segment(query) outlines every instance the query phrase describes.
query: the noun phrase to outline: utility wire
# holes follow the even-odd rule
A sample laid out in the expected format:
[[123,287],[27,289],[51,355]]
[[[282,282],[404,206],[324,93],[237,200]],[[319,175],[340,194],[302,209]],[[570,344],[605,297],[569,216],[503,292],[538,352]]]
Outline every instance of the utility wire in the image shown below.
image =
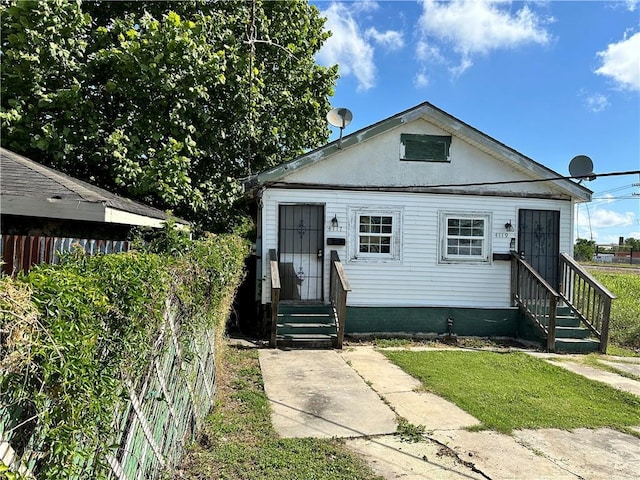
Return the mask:
[[511,180],[488,182],[480,182],[457,184],[422,185],[413,185],[413,187],[438,188],[451,187],[461,187],[475,186],[496,185],[513,184],[526,183],[533,183],[558,180],[567,180],[571,179],[584,180],[593,180],[599,177],[617,176],[626,175],[640,174],[640,170],[634,171],[611,172],[581,176],[559,176],[540,179],[515,180]]

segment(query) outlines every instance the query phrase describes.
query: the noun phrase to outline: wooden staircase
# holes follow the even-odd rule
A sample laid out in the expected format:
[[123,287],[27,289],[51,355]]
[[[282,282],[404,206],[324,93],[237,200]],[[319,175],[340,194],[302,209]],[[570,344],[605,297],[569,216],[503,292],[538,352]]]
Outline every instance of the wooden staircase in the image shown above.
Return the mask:
[[561,278],[558,292],[529,264],[512,251],[511,276],[513,301],[533,327],[533,336],[542,339],[548,351],[553,352],[578,353],[587,353],[595,351],[606,353],[610,315],[611,303],[615,296],[599,283],[569,256],[564,253],[560,255],[560,266]]
[[338,335],[337,326],[331,313],[331,306],[327,304],[291,303],[280,302],[276,326],[276,338],[278,347],[293,348],[338,348]]
[[281,287],[277,255],[275,249],[269,249],[269,255],[271,282],[271,299],[270,312],[271,320],[270,345],[273,349],[277,347],[298,348],[333,348],[342,349],[345,329],[347,294],[351,290],[338,255],[336,251],[331,251],[330,262],[330,291],[328,304],[321,303],[280,301],[280,291]]
[[[555,351],[566,353],[590,353],[600,350],[600,341],[592,336],[590,330],[583,325],[578,317],[574,315],[569,307],[565,306],[557,306],[555,322]],[[548,315],[546,320],[542,323],[548,328]]]

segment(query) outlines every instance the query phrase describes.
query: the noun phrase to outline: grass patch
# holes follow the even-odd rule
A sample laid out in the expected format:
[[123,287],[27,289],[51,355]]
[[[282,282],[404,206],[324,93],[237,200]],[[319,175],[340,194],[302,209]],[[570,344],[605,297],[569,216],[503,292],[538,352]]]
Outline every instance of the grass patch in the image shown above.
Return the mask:
[[374,475],[362,459],[348,451],[341,440],[307,439],[280,439],[271,425],[269,402],[264,391],[257,350],[225,346],[219,362],[222,366],[219,371],[217,382],[216,403],[200,435],[199,441],[190,450],[174,478],[191,480],[218,479],[234,480],[247,479],[257,480],[304,479],[322,480],[339,479],[349,480],[380,479]]
[[607,354],[609,355],[623,357],[640,357],[640,350],[634,350],[629,348],[621,347],[617,345],[609,344],[607,347]]
[[404,347],[408,347],[415,343],[411,340],[406,338],[375,338],[372,343],[377,347],[381,348]]
[[640,350],[640,303],[638,299],[640,295],[640,275],[633,273],[607,272],[600,270],[591,269],[590,273],[609,290],[618,297],[612,303],[609,335],[610,341],[620,346]]
[[640,425],[640,398],[588,379],[523,353],[512,353],[440,351],[417,352],[405,351],[382,351],[384,355],[407,372],[420,380],[425,389],[450,400],[482,422],[482,428],[510,434],[515,429],[559,428],[564,429],[609,427],[623,431],[629,431],[628,427]]

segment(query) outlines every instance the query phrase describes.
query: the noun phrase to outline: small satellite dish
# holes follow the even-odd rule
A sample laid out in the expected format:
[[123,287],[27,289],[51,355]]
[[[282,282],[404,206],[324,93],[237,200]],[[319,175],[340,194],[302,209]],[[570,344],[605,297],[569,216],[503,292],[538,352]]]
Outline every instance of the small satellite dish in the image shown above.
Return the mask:
[[333,126],[340,128],[340,136],[338,144],[338,148],[341,148],[341,144],[342,136],[343,129],[351,123],[353,119],[353,114],[349,109],[345,108],[334,108],[328,112],[327,117],[328,122]]
[[334,108],[328,112],[327,117],[328,122],[332,125],[341,129],[344,128],[350,124],[353,118],[352,112],[346,108]]
[[593,162],[588,156],[584,155],[579,155],[574,157],[571,161],[569,165],[569,171],[572,177],[582,180],[592,180],[596,178],[593,172]]

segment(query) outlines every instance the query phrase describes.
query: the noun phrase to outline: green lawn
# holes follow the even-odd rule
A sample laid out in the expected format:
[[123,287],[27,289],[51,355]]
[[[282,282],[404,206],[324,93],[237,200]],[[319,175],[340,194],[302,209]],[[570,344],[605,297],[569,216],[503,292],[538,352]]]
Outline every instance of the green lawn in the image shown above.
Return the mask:
[[629,426],[640,426],[640,398],[628,393],[619,391],[601,383],[592,381],[524,353],[503,353],[460,351],[382,351],[382,353],[404,370],[421,381],[425,389],[450,400],[475,417],[483,424],[481,428],[509,433],[516,429],[557,428],[563,429],[609,427],[631,433]]
[[238,480],[242,479],[265,480],[297,479],[302,480],[358,480],[377,479],[363,460],[348,451],[340,440],[304,439],[284,439],[278,438],[271,424],[269,403],[263,388],[263,383],[256,349],[247,350],[228,346],[222,355],[223,370],[216,380],[217,402],[205,425],[198,443],[191,448],[175,478],[194,480],[217,479]]

